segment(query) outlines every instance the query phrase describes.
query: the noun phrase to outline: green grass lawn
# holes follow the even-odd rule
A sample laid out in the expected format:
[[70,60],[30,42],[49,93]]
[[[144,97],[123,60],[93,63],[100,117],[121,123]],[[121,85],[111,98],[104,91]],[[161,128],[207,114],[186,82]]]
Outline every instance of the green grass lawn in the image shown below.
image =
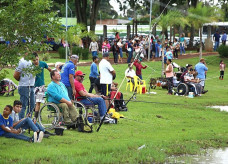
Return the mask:
[[[117,125],[111,124],[107,124],[102,126],[99,132],[94,132],[90,134],[82,133],[72,130],[64,130],[64,136],[53,136],[48,139],[44,139],[42,143],[38,144],[33,144],[18,140],[2,138],[0,140],[0,163],[164,163],[169,156],[185,154],[196,154],[200,152],[201,148],[216,147],[227,147],[228,143],[227,112],[220,112],[215,109],[206,108],[206,106],[215,105],[228,105],[228,91],[227,78],[226,73],[223,81],[218,79],[219,75],[219,62],[221,59],[217,56],[210,56],[205,57],[209,70],[207,74],[206,88],[210,92],[200,97],[191,98],[180,96],[173,96],[167,95],[167,90],[160,88],[151,91],[158,93],[149,95],[147,94],[138,95],[136,100],[141,101],[153,102],[154,103],[130,102],[128,105],[129,112],[121,112],[126,118],[120,119]],[[148,77],[159,77],[161,73],[161,62],[146,62],[150,67],[145,70],[142,70],[143,77],[148,85]],[[20,99],[17,91],[14,97],[0,97],[0,104],[1,114],[5,105],[12,104],[15,99]],[[113,66],[117,73],[116,82],[121,83],[127,64],[122,65],[115,65]],[[183,66],[188,63],[194,65],[198,63],[198,58],[193,58],[189,59],[177,60],[175,62]],[[78,69],[86,73],[86,77],[84,81],[85,88],[89,90],[89,67],[80,67],[79,65]],[[124,82],[120,89],[124,94],[124,99],[129,99],[133,93],[125,90],[126,82]],[[49,74],[46,70],[45,74],[46,84],[50,82]],[[9,70],[8,78],[13,79],[13,70]],[[138,150],[141,145],[145,145],[145,148]],[[224,59],[225,63],[228,63],[228,59]],[[151,67],[156,70],[154,72]]]

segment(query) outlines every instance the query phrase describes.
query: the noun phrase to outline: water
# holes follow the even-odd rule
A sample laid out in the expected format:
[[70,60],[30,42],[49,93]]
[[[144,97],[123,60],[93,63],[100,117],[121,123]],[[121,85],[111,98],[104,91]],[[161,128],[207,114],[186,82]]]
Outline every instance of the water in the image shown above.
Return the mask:
[[228,148],[222,149],[217,149],[209,148],[211,149],[207,149],[206,152],[199,155],[190,155],[174,156],[170,157],[167,163],[183,163],[200,164],[228,164]]
[[220,110],[220,111],[224,111],[228,112],[228,106],[211,106],[211,108],[221,109]]

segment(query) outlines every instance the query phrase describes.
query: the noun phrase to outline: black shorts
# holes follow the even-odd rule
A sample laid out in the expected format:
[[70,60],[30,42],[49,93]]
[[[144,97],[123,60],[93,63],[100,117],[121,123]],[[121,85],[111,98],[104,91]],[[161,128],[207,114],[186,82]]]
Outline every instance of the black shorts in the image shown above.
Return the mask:
[[109,96],[111,89],[111,84],[101,84],[101,94],[105,96]]
[[220,71],[220,76],[224,76],[224,71]]

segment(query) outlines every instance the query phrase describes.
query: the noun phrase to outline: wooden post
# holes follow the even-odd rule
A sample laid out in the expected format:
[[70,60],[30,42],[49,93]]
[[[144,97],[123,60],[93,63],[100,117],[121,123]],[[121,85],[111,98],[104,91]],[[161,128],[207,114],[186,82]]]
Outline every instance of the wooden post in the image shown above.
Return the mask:
[[136,19],[135,24],[135,33],[137,36],[137,27],[138,21]]
[[135,28],[134,24],[135,26],[135,20],[133,20],[133,35],[132,33],[133,36],[131,37],[134,37]]
[[211,38],[211,25],[208,25],[207,30],[207,38]]

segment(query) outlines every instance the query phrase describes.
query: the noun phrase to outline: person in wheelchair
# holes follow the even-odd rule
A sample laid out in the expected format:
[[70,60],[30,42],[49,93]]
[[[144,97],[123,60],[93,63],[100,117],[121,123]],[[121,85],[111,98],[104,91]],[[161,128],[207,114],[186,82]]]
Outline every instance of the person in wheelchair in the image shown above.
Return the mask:
[[185,83],[191,87],[195,88],[193,89],[195,96],[200,96],[202,91],[202,87],[199,83],[200,81],[199,79],[195,79],[194,77],[194,73],[195,73],[193,69],[191,68],[188,73],[185,74],[184,79]]
[[101,120],[104,117],[107,110],[105,102],[104,97],[103,95],[97,95],[90,93],[87,92],[83,84],[82,85],[84,78],[85,74],[82,71],[78,70],[80,71],[76,71],[75,76],[74,82],[76,93],[75,97],[77,101],[79,101],[85,105],[98,105],[99,112]]
[[78,113],[75,106],[73,104],[68,95],[68,94],[67,90],[65,86],[61,81],[60,83],[61,78],[60,74],[58,70],[52,70],[50,74],[52,82],[48,85],[47,91],[48,95],[48,102],[50,102],[54,103],[63,110],[63,115],[64,121],[66,126],[70,126],[76,124]]

